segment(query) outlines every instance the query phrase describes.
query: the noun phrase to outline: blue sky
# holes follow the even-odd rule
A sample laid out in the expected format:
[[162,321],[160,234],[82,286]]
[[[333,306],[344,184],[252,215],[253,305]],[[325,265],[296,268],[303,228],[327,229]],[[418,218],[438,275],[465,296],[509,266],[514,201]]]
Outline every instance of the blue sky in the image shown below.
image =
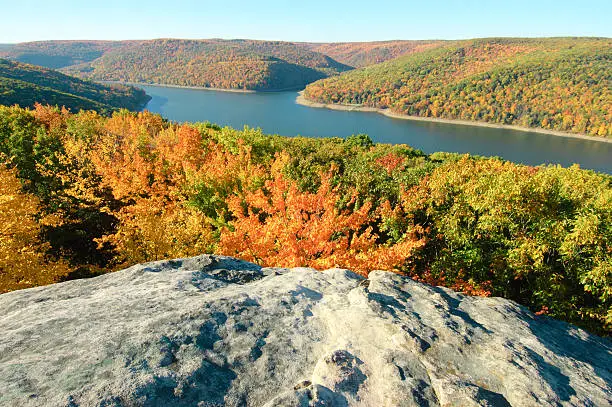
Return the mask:
[[276,0],[249,1],[237,0],[200,1],[190,0],[48,0],[42,1],[20,0],[0,0],[0,43],[58,39],[105,39],[109,40],[163,38],[245,38],[274,40],[330,42],[343,41],[366,41],[392,39],[453,39],[498,36],[597,36],[612,37],[612,0],[503,0],[405,0],[401,1],[371,0],[366,1]]

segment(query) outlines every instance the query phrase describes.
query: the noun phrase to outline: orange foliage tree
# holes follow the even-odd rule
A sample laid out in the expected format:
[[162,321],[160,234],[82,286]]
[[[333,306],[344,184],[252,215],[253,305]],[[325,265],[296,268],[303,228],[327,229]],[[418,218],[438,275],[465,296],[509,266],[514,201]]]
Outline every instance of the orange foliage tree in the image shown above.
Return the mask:
[[165,258],[194,255],[211,250],[212,236],[204,215],[188,205],[185,187],[187,180],[192,178],[203,165],[205,156],[201,134],[196,128],[186,126],[166,125],[159,116],[146,112],[133,115],[128,113],[115,115],[106,122],[103,134],[92,154],[92,160],[105,185],[110,188],[115,198],[121,202],[121,208],[112,212],[120,220],[116,232],[98,240],[100,244],[110,244],[118,250],[117,261],[122,265]]
[[[270,180],[266,181],[265,188],[246,193],[243,198],[236,196],[229,199],[229,208],[235,218],[230,227],[222,233],[218,251],[224,254],[237,256],[266,265],[287,267],[308,266],[320,269],[335,267],[344,267],[364,273],[377,269],[397,270],[423,241],[410,234],[394,244],[380,244],[378,234],[374,233],[374,226],[381,213],[366,202],[361,208],[341,209],[341,197],[332,186],[332,173],[322,174],[321,185],[316,193],[300,191],[295,182],[287,180],[282,171],[289,159],[287,155],[279,155],[272,164]],[[355,194],[345,206],[349,207],[355,203]]]

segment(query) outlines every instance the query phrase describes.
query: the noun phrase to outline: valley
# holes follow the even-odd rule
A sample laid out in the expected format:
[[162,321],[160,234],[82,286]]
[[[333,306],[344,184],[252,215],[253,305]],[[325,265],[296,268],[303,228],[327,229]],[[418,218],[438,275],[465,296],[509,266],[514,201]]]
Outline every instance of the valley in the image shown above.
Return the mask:
[[548,131],[552,134],[576,134],[606,138],[612,136],[612,92],[611,88],[612,44],[605,38],[485,38],[459,41],[424,40],[341,43],[310,43],[244,40],[195,40],[163,39],[140,41],[52,41],[7,45],[0,48],[0,56],[57,69],[72,76],[98,81],[246,91],[271,91],[304,90],[304,101],[319,104],[381,109],[387,114],[512,126]]
[[0,30],[0,407],[327,407],[612,406],[612,33],[610,0],[496,2],[492,1],[372,2],[313,0],[307,2],[114,0],[103,2],[5,2]]

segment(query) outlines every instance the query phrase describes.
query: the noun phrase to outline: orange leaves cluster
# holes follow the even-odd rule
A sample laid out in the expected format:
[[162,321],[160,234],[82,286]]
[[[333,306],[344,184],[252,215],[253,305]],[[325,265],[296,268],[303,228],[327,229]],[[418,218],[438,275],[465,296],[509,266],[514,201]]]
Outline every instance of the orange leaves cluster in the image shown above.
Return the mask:
[[156,166],[156,155],[154,151],[154,137],[164,128],[161,117],[147,113],[140,113],[136,118],[129,114],[121,114],[115,115],[105,123],[105,133],[100,139],[92,153],[92,159],[102,177],[105,184],[111,188],[116,199],[121,199],[130,197],[145,196],[153,192],[163,184],[163,178],[160,173],[160,168]]
[[202,137],[198,130],[188,125],[178,126],[165,124],[160,116],[145,112],[135,116],[127,113],[116,115],[106,121],[103,133],[91,154],[92,161],[105,186],[109,187],[114,197],[122,203],[120,209],[111,212],[120,220],[116,232],[98,240],[99,244],[111,244],[118,252],[118,262],[123,265],[133,263],[200,254],[211,249],[211,232],[203,214],[187,204],[185,194],[186,185],[203,167],[205,160]]
[[69,112],[64,106],[61,110],[59,109],[53,109],[48,106],[44,106],[40,103],[36,103],[32,112],[35,118],[41,123],[45,125],[47,131],[53,131],[61,128],[64,126],[66,118],[69,114]]
[[[110,211],[119,221],[116,232],[97,240],[99,245],[112,245],[118,251],[117,261],[121,266],[166,258],[191,256],[214,250],[216,228],[226,220],[227,211],[223,205],[229,195],[240,195],[241,191],[252,187],[253,180],[263,178],[265,171],[253,163],[249,147],[239,144],[237,153],[233,154],[219,144],[205,138],[205,132],[189,125],[175,125],[164,123],[159,116],[145,112],[134,115],[127,113],[115,115],[106,121],[102,132],[91,152],[92,162],[101,178],[103,185],[109,188],[114,198],[120,202],[119,208]],[[201,187],[215,195],[208,198],[214,203],[208,208],[203,204],[197,208],[191,202]]]
[[376,161],[380,166],[384,168],[389,175],[393,173],[395,170],[402,169],[402,166],[405,164],[406,158],[399,155],[392,153],[386,155],[378,158]]
[[271,180],[266,181],[264,189],[246,193],[244,198],[236,196],[229,199],[229,207],[235,219],[232,223],[232,230],[226,230],[221,236],[219,247],[220,253],[237,256],[269,266],[295,267],[306,266],[322,269],[333,267],[343,267],[365,273],[375,269],[398,269],[416,248],[424,243],[411,236],[396,244],[388,245],[380,244],[379,237],[373,230],[380,213],[367,203],[359,208],[347,208],[354,205],[355,195],[344,210],[340,208],[340,195],[332,186],[330,173],[322,174],[321,185],[316,193],[300,191],[296,183],[287,179],[282,171],[288,160],[287,155],[279,155],[271,166]]

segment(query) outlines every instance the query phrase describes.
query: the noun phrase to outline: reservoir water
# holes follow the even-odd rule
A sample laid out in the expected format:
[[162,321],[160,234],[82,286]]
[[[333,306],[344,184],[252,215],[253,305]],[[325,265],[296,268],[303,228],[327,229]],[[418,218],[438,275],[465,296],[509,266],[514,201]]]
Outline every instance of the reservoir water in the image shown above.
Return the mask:
[[612,143],[608,143],[505,129],[403,120],[390,118],[374,112],[339,111],[302,106],[296,103],[297,92],[259,93],[237,93],[207,90],[189,89],[154,86],[140,86],[153,98],[145,108],[173,121],[182,122],[208,121],[220,125],[241,129],[245,126],[260,128],[266,133],[287,136],[330,137],[346,137],[353,134],[366,133],[377,143],[407,144],[428,153],[442,151],[501,157],[510,161],[532,165],[552,163],[568,166],[576,162],[582,167],[612,174]]

